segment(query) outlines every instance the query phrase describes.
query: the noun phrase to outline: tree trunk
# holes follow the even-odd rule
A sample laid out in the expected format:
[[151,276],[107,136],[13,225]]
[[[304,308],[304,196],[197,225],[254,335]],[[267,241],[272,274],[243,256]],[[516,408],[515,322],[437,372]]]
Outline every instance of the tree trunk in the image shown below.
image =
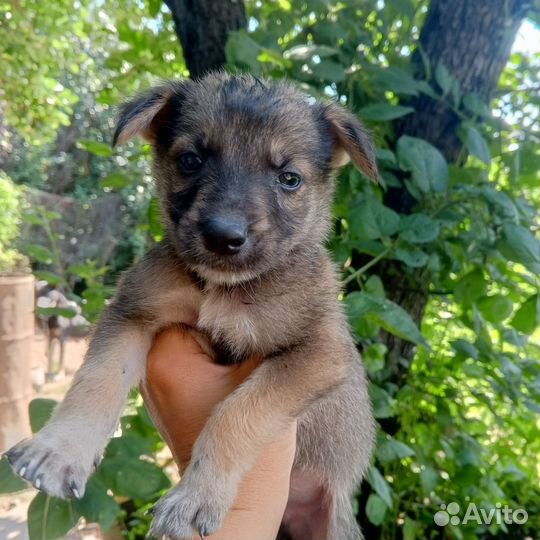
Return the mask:
[[243,0],[164,0],[172,13],[176,33],[182,46],[186,62],[191,78],[197,78],[212,70],[222,68],[226,61],[225,48],[229,32],[241,29],[246,26],[246,18]]
[[[462,94],[475,93],[487,104],[493,96],[501,74],[508,60],[514,40],[521,23],[531,6],[531,0],[432,0],[420,36],[420,47],[413,56],[412,61],[419,78],[426,78],[426,73],[420,50],[424,52],[433,73],[438,65],[444,65],[459,85]],[[460,118],[443,103],[421,94],[410,101],[417,114],[409,115],[397,124],[399,134],[406,134],[423,138],[438,148],[450,164],[457,161],[462,145],[456,133]]]
[[72,190],[75,182],[75,171],[76,163],[83,162],[84,151],[77,148],[76,142],[81,136],[81,130],[76,120],[76,116],[74,113],[70,119],[70,125],[61,128],[58,132],[55,143],[54,154],[58,156],[64,156],[68,158],[52,164],[47,169],[47,181],[48,191],[58,195],[62,195]]
[[[421,52],[422,51],[433,74],[438,65],[443,64],[459,85],[462,96],[467,93],[473,93],[479,96],[484,103],[488,104],[496,89],[501,74],[508,60],[512,45],[520,25],[531,5],[530,0],[432,0],[420,35],[419,46],[411,59],[418,78],[426,78],[427,74]],[[445,103],[421,94],[406,102],[417,111],[395,123],[397,137],[404,134],[424,139],[439,149],[449,163],[457,163],[463,146],[457,134],[461,119]],[[375,270],[385,285],[391,299],[409,312],[417,324],[421,323],[428,297],[427,286],[431,280],[425,272],[410,276],[393,261],[383,261]],[[389,361],[396,371],[397,385],[402,379],[416,350],[410,343],[386,333],[384,339],[389,351]],[[410,212],[415,201],[404,187],[389,190],[385,202],[395,210],[404,213]]]

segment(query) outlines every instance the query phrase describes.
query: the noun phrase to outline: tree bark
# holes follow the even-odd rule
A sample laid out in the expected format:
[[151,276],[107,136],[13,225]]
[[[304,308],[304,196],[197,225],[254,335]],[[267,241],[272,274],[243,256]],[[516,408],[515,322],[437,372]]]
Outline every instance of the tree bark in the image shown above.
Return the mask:
[[[459,85],[462,96],[467,93],[473,93],[479,96],[484,103],[488,104],[496,89],[501,74],[508,60],[512,45],[520,25],[531,6],[531,0],[432,0],[420,35],[419,46],[411,59],[418,79],[427,78],[422,51],[432,72],[442,63]],[[434,100],[423,93],[407,101],[407,105],[414,107],[416,112],[395,122],[397,138],[404,134],[424,139],[439,149],[449,163],[457,163],[463,146],[457,134],[461,121],[459,117],[444,101]],[[424,272],[413,275],[407,274],[395,261],[384,261],[374,269],[382,280],[391,299],[409,312],[417,324],[420,325],[428,298],[429,275]],[[383,337],[389,351],[388,360],[395,369],[396,382],[399,386],[416,349],[408,342],[386,333]],[[408,213],[416,202],[404,187],[390,189],[384,201],[397,212]]]
[[85,152],[77,148],[76,143],[77,139],[81,136],[80,129],[74,113],[70,119],[69,125],[62,128],[58,131],[55,143],[54,154],[58,156],[65,156],[72,159],[67,159],[54,163],[47,168],[47,179],[48,191],[58,195],[62,195],[72,190],[75,182],[75,170],[76,164],[83,161]]
[[[458,83],[462,94],[469,93],[477,94],[486,104],[491,100],[501,74],[508,60],[515,37],[523,19],[532,5],[532,0],[432,0],[420,35],[419,46],[412,59],[418,78],[426,78],[426,71],[420,50],[424,52],[433,73],[439,64],[443,64]],[[455,133],[460,123],[458,116],[442,102],[434,100],[423,94],[411,99],[409,104],[416,109],[416,114],[409,115],[397,124],[398,134],[406,134],[423,138],[438,148],[450,163],[456,162],[463,145]]]
[[176,33],[182,46],[186,62],[191,78],[199,78],[209,71],[222,68],[226,61],[225,48],[229,32],[241,29],[246,26],[246,18],[243,0],[164,0],[172,14]]

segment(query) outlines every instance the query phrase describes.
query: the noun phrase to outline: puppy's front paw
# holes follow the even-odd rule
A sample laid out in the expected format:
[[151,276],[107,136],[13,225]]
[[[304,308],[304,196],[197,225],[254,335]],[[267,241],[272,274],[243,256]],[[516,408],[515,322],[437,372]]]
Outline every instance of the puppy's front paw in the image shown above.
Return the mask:
[[93,460],[74,445],[66,441],[61,442],[39,434],[32,439],[22,441],[5,453],[6,458],[14,470],[22,477],[32,483],[34,487],[43,491],[50,495],[63,498],[81,498],[84,494],[86,482],[92,470]]
[[155,505],[153,513],[154,517],[151,532],[157,539],[165,536],[173,540],[180,540],[191,539],[194,532],[205,538],[220,529],[236,495],[236,487],[235,483],[224,477],[213,476],[213,482],[208,472],[197,474],[187,472],[179,485],[173,489]]

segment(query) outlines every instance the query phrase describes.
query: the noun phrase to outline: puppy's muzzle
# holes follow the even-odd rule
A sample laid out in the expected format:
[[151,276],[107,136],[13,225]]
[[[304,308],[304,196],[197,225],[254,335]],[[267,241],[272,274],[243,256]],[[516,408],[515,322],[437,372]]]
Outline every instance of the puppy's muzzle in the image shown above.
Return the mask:
[[220,218],[212,218],[206,221],[201,224],[201,232],[205,247],[210,251],[220,255],[233,255],[239,253],[246,244],[248,237],[248,229],[246,221],[240,218],[218,217]]

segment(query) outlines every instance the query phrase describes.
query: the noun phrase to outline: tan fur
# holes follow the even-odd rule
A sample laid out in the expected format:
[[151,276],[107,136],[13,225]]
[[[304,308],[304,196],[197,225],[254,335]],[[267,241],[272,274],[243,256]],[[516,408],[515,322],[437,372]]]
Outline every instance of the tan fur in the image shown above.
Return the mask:
[[[360,533],[349,501],[368,464],[375,433],[365,375],[338,299],[338,276],[323,245],[330,223],[329,209],[333,191],[332,170],[343,151],[371,177],[377,177],[373,154],[360,123],[335,105],[316,108],[299,92],[284,85],[270,89],[258,80],[216,74],[195,83],[162,86],[126,106],[115,138],[119,143],[140,132],[154,143],[154,169],[167,230],[167,240],[154,248],[126,274],[98,326],[85,361],[65,399],[47,425],[33,440],[20,443],[7,455],[16,470],[51,495],[81,497],[87,477],[115,427],[130,388],[143,378],[146,355],[156,332],[174,323],[193,327],[196,338],[220,360],[222,344],[238,360],[254,354],[266,358],[253,374],[215,410],[193,448],[193,456],[178,485],[157,504],[152,532],[176,539],[191,538],[194,530],[204,536],[220,528],[243,476],[253,466],[261,449],[298,418],[298,447],[292,479],[291,496],[283,524],[283,535],[294,540],[358,540]],[[210,215],[249,218],[249,240],[245,255],[226,258],[207,252],[201,242],[201,222]],[[187,173],[178,173],[178,158],[185,152],[200,152],[201,144],[210,155],[207,176],[193,183]],[[282,190],[276,182],[282,166],[302,175],[305,182],[293,193]],[[182,102],[179,132],[170,131],[178,101]],[[186,205],[180,215],[177,206]],[[263,113],[265,122],[256,121]]]

